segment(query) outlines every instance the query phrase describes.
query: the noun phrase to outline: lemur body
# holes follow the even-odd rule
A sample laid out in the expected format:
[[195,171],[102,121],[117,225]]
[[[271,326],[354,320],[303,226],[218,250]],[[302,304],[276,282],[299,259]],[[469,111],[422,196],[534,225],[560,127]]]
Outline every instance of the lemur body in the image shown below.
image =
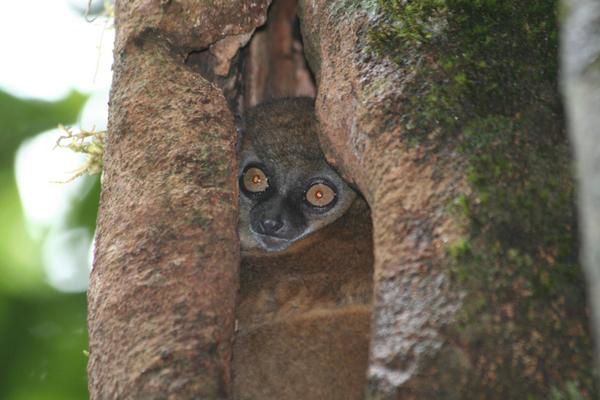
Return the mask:
[[234,344],[233,369],[235,400],[358,400],[363,398],[366,374],[371,313],[372,273],[373,262],[371,224],[368,207],[325,161],[317,139],[318,126],[310,99],[285,99],[262,105],[249,111],[246,116],[240,158],[240,216],[239,231],[242,250],[239,302],[237,310],[238,327]]

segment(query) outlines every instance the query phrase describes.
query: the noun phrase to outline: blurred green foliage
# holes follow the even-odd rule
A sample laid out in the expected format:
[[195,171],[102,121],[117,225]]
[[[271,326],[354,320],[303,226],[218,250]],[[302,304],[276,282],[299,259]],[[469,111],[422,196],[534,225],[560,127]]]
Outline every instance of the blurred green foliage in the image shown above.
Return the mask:
[[[44,238],[34,240],[28,233],[15,181],[14,166],[15,152],[24,139],[61,124],[71,124],[75,122],[88,96],[73,92],[60,101],[52,102],[22,99],[0,92],[0,222],[0,339],[0,400],[78,400],[87,398],[86,357],[83,352],[87,349],[86,309],[86,298],[84,293],[74,294],[61,293],[49,286],[46,280],[42,263],[41,250]],[[64,227],[86,226],[92,232],[94,226],[100,184],[96,182],[94,187],[82,200],[76,200]],[[86,268],[86,260],[82,260],[82,268]]]
[[24,138],[34,135],[48,129],[54,128],[61,123],[66,124],[75,122],[79,112],[87,100],[87,96],[74,91],[62,100],[54,102],[21,99],[4,92],[0,91],[0,169],[10,169],[17,148]]

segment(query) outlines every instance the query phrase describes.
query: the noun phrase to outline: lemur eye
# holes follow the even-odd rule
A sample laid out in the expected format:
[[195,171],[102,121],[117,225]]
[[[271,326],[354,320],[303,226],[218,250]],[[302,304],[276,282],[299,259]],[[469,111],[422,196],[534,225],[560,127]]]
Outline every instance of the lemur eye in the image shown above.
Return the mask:
[[326,207],[332,204],[336,198],[336,193],[334,189],[330,186],[322,182],[318,182],[311,185],[307,191],[305,197],[306,201],[313,207]]
[[253,193],[257,193],[266,191],[269,187],[268,178],[264,171],[257,167],[250,167],[245,170],[243,174],[242,179],[243,189],[249,192]]

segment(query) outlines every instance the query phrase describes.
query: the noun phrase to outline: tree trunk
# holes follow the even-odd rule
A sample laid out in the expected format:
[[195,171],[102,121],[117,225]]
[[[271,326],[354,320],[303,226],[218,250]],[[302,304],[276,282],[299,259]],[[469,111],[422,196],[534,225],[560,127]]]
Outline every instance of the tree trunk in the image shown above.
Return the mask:
[[583,398],[594,398],[597,394],[592,374],[592,361],[582,277],[576,259],[577,246],[572,181],[556,82],[556,32],[552,3],[451,1],[447,2],[416,1],[412,2],[301,0],[301,17],[306,53],[318,83],[317,110],[323,132],[322,143],[329,160],[360,188],[373,211],[374,301],[367,393],[368,399],[563,398],[579,394]]
[[[582,259],[587,278],[589,300],[591,305],[597,349],[600,342],[600,245],[600,146],[600,52],[600,5],[597,1],[577,0],[571,0],[562,2],[569,15],[563,27],[562,44],[562,70],[563,88],[569,125],[569,131],[575,152],[579,186],[579,213],[581,221],[581,231],[583,240]],[[595,359],[600,360],[598,352]]]
[[[237,52],[266,19],[268,2],[213,2],[140,0],[118,3],[116,47],[109,136],[95,260],[90,291],[90,393],[94,399],[133,398],[341,399],[592,398],[596,396],[583,282],[578,264],[572,181],[556,79],[556,37],[552,3],[444,1],[300,0],[300,12],[304,50],[317,83],[316,109],[322,130],[321,144],[331,163],[362,192],[370,208],[373,230],[365,204],[357,203],[347,216],[319,233],[298,252],[280,257],[245,258],[242,262],[239,304],[235,310],[239,259],[236,232],[237,198],[234,115],[265,99],[311,93],[312,89],[290,29],[289,0],[280,0],[270,11],[270,24],[241,55]],[[239,323],[231,362],[235,317]],[[270,57],[280,60],[265,67]]]
[[219,58],[243,44],[243,36],[265,21],[267,2],[253,2],[253,6],[240,13],[244,2],[232,2],[216,8],[210,2],[139,0],[117,2],[115,25],[117,29],[108,139],[96,241],[95,259],[89,292],[89,325],[90,341],[89,386],[91,399],[215,399],[229,397],[231,377],[230,362],[239,274],[239,246],[237,240],[237,170],[234,119],[221,90],[184,64],[190,51],[210,49],[220,71],[227,70]]

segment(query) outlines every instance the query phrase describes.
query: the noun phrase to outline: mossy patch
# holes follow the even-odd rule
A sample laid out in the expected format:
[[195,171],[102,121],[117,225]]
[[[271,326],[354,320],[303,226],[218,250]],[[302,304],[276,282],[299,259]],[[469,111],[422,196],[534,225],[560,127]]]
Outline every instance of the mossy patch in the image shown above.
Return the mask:
[[457,198],[452,205],[456,217],[463,221],[468,235],[448,247],[452,276],[466,291],[465,304],[455,325],[447,330],[454,340],[468,350],[473,376],[462,390],[473,397],[498,398],[572,398],[576,390],[581,399],[597,398],[598,393],[594,383],[592,350],[588,329],[584,282],[578,259],[577,227],[569,146],[566,139],[557,81],[557,48],[556,3],[552,1],[525,2],[517,0],[379,0],[383,17],[369,33],[371,47],[380,55],[393,60],[399,68],[415,74],[403,96],[399,122],[407,142],[425,142],[433,147],[456,149],[466,161],[470,190]]
[[557,32],[555,20],[555,3],[551,1],[529,2],[486,0],[424,0],[407,2],[403,0],[379,0],[384,22],[369,32],[371,47],[402,66],[418,67],[417,77],[413,83],[413,96],[407,99],[404,125],[408,135],[423,136],[440,126],[446,133],[458,133],[468,120],[491,114],[511,117],[533,102],[545,105],[552,112],[561,112],[557,99]]
[[452,272],[456,281],[467,289],[466,306],[460,315],[455,334],[468,342],[478,341],[478,353],[475,358],[478,371],[494,371],[493,375],[481,375],[480,386],[509,384],[510,396],[524,393],[533,398],[547,398],[546,388],[552,383],[570,380],[582,387],[582,398],[594,398],[595,389],[592,373],[591,344],[588,334],[584,284],[577,256],[577,231],[574,204],[574,185],[571,175],[568,145],[557,134],[529,115],[510,118],[496,116],[473,120],[462,133],[460,148],[468,160],[468,179],[473,192],[456,202],[457,215],[467,226],[469,237],[451,245],[448,250],[453,259]]

